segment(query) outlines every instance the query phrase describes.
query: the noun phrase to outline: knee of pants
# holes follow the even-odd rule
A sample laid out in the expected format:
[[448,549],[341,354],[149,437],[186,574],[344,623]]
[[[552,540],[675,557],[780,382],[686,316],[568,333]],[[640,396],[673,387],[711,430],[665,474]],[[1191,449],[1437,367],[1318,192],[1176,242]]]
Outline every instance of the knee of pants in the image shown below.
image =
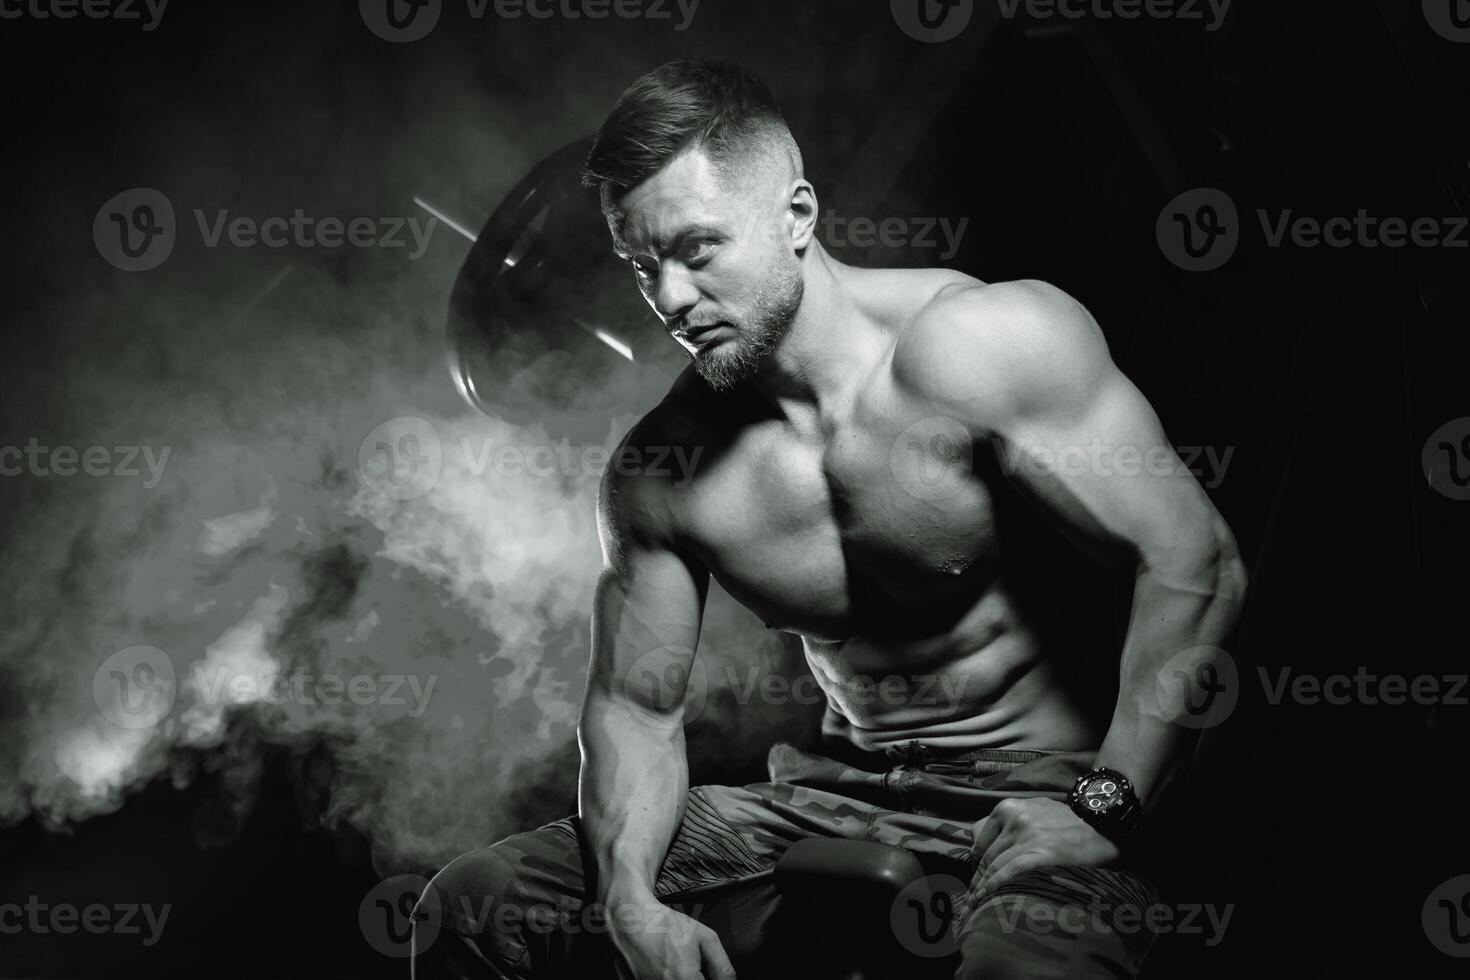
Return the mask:
[[486,949],[481,940],[439,927],[428,921],[414,925],[410,980],[522,980],[531,976],[527,954],[524,950],[518,955],[507,955],[509,950]]
[[1078,934],[1055,928],[1037,928],[1028,921],[1027,913],[1048,903],[1016,896],[1010,899],[989,903],[975,915],[961,945],[961,964],[955,975],[956,980],[1085,980],[1089,978],[1127,976],[1126,972],[1093,972],[1083,968],[1090,956]]
[[414,909],[413,958],[415,977],[433,980],[462,977],[510,975],[529,955],[520,933],[530,899],[513,863],[492,845],[455,858],[432,878]]
[[1148,883],[1132,875],[1101,869],[1049,868],[1018,876],[972,913],[961,940],[962,962],[956,980],[1086,980],[1136,976],[1153,937],[1145,930],[1133,927],[1137,920],[1114,918],[1113,910],[1136,907],[1141,914],[1158,896]]

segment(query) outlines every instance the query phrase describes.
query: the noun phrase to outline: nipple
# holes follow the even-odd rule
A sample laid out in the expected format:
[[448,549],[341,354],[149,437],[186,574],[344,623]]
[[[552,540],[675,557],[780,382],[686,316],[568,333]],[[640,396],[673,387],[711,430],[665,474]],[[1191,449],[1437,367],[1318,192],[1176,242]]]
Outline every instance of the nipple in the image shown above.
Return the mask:
[[940,569],[941,573],[952,576],[958,576],[962,575],[970,564],[970,559],[957,557],[954,557],[943,560],[940,564]]

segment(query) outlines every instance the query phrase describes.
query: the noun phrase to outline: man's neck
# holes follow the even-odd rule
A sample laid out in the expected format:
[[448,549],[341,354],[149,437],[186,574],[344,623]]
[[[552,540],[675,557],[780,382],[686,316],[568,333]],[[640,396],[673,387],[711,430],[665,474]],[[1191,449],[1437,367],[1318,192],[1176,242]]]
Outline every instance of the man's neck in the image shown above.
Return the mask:
[[785,417],[802,428],[826,429],[845,413],[853,394],[882,350],[885,338],[858,305],[852,289],[855,270],[833,259],[815,242],[803,257],[804,289],[801,305],[783,340],[759,372],[747,384],[753,394],[773,401]]

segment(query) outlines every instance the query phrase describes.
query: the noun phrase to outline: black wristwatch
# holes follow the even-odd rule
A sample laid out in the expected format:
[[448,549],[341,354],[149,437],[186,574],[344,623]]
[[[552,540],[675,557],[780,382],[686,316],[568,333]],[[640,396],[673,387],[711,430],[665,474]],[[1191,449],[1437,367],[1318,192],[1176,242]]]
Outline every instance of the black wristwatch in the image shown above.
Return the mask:
[[1067,800],[1072,810],[1110,840],[1120,845],[1137,830],[1144,817],[1141,803],[1131,782],[1118,771],[1106,768],[1095,768],[1078,778]]

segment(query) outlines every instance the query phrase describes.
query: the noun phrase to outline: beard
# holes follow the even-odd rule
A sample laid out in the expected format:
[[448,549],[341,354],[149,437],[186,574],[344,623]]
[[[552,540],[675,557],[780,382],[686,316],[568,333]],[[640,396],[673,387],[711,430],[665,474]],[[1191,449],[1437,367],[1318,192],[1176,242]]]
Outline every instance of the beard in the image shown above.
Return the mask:
[[754,376],[772,353],[778,348],[795,318],[804,294],[804,281],[799,263],[790,255],[778,258],[756,289],[749,312],[738,320],[728,319],[736,335],[731,341],[713,343],[690,354],[697,373],[716,391],[727,391]]

